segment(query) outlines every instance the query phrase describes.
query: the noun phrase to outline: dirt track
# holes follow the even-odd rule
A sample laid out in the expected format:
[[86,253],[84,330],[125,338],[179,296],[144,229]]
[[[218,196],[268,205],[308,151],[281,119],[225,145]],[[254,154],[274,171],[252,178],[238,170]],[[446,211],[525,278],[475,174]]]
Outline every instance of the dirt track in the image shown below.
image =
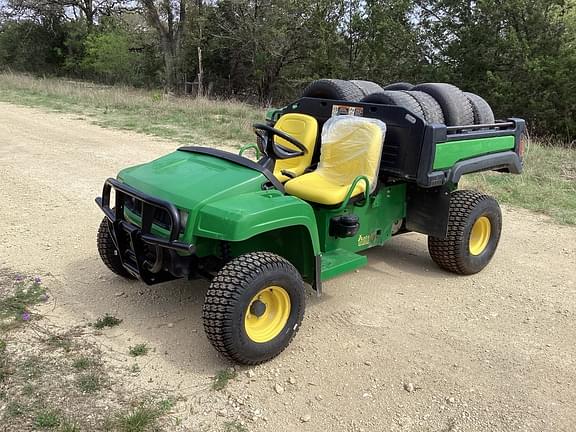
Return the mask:
[[[552,224],[547,218],[517,209],[504,208],[504,230],[500,248],[492,264],[478,276],[456,277],[439,270],[428,257],[425,236],[410,233],[368,253],[370,265],[357,272],[326,282],[321,300],[310,295],[304,325],[289,349],[276,360],[253,369],[253,378],[244,367],[224,392],[216,394],[207,389],[212,375],[230,365],[220,359],[204,337],[200,315],[206,282],[179,282],[151,287],[117,278],[100,263],[95,246],[95,234],[102,215],[93,201],[106,177],[115,175],[121,167],[151,160],[179,145],[140,135],[100,128],[74,116],[51,113],[0,103],[0,267],[44,275],[58,303],[48,318],[59,323],[89,321],[104,313],[113,313],[125,320],[119,328],[108,331],[100,340],[117,362],[127,361],[124,354],[128,345],[147,341],[156,351],[147,359],[140,380],[142,385],[172,388],[186,398],[179,410],[185,426],[193,430],[219,430],[224,421],[241,417],[250,431],[575,431],[576,418],[576,229]],[[403,384],[414,383],[416,391],[407,393]],[[273,385],[280,384],[286,390],[278,395]]]

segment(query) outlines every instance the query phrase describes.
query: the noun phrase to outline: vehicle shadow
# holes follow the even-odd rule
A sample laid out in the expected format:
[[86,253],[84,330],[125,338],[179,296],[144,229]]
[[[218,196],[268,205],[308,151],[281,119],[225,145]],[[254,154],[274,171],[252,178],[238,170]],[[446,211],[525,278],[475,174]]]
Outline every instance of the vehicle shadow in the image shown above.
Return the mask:
[[369,250],[364,253],[368,258],[368,264],[365,268],[371,271],[377,272],[388,275],[392,273],[404,274],[404,273],[417,275],[423,277],[436,279],[441,278],[456,278],[459,276],[444,271],[433,262],[428,252],[425,236],[414,233],[408,233],[394,237],[381,247],[377,247]]

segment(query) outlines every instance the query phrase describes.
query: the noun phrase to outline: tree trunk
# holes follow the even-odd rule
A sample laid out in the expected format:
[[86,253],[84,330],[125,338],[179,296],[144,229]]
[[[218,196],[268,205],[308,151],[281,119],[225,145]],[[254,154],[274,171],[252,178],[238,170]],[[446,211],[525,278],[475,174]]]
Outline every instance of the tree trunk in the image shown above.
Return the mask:
[[203,97],[204,95],[204,86],[203,79],[204,81],[203,72],[203,66],[202,49],[199,45],[197,49],[198,53],[198,90],[197,97]]
[[181,42],[184,32],[186,17],[186,8],[185,4],[186,0],[180,0],[178,4],[179,8],[179,19],[175,23],[175,10],[173,10],[171,2],[164,2],[164,7],[163,12],[168,15],[165,23],[163,21],[154,0],[142,0],[146,19],[149,24],[157,31],[160,39],[160,44],[164,60],[166,89],[167,92],[175,92],[178,90],[177,73],[179,68],[181,51]]

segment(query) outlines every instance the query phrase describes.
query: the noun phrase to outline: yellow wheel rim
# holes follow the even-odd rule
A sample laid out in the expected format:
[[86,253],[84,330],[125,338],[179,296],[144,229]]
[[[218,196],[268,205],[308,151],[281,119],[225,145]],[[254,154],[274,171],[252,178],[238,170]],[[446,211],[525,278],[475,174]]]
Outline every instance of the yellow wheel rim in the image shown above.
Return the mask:
[[486,248],[489,242],[491,234],[491,222],[486,216],[482,216],[476,220],[472,228],[469,241],[469,248],[470,254],[476,256],[481,254]]
[[257,343],[265,343],[270,341],[276,337],[285,327],[290,315],[291,307],[290,297],[284,288],[277,286],[269,286],[261,291],[252,298],[247,308],[245,315],[245,329],[248,336],[251,340]]

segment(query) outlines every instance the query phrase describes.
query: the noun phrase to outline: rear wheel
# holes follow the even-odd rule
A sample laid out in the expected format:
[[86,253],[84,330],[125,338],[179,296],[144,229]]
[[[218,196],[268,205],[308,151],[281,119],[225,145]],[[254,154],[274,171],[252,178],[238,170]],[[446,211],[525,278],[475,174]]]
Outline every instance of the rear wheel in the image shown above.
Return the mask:
[[126,270],[122,264],[120,257],[109,230],[108,220],[105,216],[99,227],[97,235],[97,246],[100,257],[106,266],[114,273],[127,279],[135,279],[135,277]]
[[253,365],[267,361],[278,355],[287,347],[299,328],[303,318],[305,305],[305,297],[304,284],[300,275],[291,263],[279,256],[266,252],[254,252],[232,259],[214,278],[207,293],[203,309],[203,321],[207,337],[215,348],[228,359],[242,364]]
[[434,261],[441,267],[451,272],[466,275],[477,273],[487,266],[496,251],[500,238],[502,223],[501,210],[496,200],[489,196],[473,191],[456,191],[451,195],[447,238],[428,237],[428,243],[429,253]]

